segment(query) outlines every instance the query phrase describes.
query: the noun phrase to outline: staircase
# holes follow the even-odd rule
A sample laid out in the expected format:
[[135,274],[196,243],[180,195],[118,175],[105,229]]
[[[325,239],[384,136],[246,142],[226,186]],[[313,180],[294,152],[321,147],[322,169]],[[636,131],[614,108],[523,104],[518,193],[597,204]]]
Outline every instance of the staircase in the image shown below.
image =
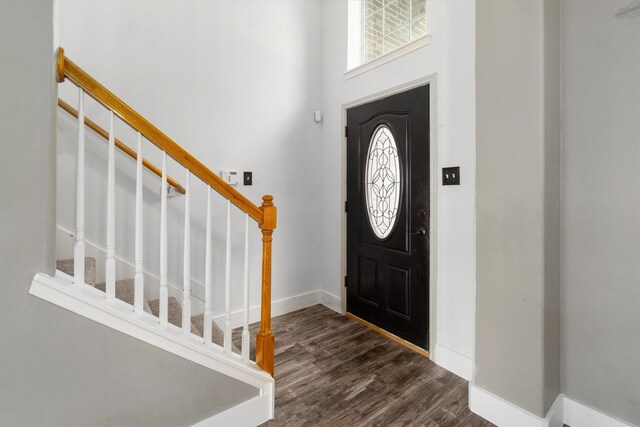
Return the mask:
[[[134,305],[135,285],[135,281],[132,277],[131,279],[120,280],[116,281],[115,298],[130,305]],[[96,284],[96,259],[92,257],[85,257],[85,283],[102,292],[106,292],[106,283],[100,283]],[[168,322],[182,329],[182,307],[179,301],[174,297],[168,297]],[[199,337],[203,337],[204,314],[199,314],[191,317],[190,329],[191,333]],[[72,277],[74,270],[74,259],[68,259],[66,260],[58,260],[56,264],[57,270]],[[144,303],[144,311],[154,316],[159,317],[160,299],[155,299],[148,302],[145,298]],[[212,342],[222,347],[224,334],[220,327],[214,322],[211,323],[211,332]],[[232,342],[231,346],[234,353],[240,353],[239,349]]]
[[[34,277],[30,290],[31,294],[128,335],[257,388],[258,396],[203,421],[199,425],[258,425],[274,417],[274,338],[271,328],[271,255],[272,235],[276,225],[276,211],[272,196],[264,196],[261,207],[255,205],[68,58],[60,47],[57,53],[57,75],[59,83],[68,81],[78,87],[78,109],[60,99],[57,105],[77,119],[77,155],[75,201],[75,228],[73,232],[73,257],[58,260],[54,277],[40,272]],[[106,247],[100,257],[88,255],[87,250],[95,246],[86,239],[86,223],[85,132],[87,128],[108,141],[108,164],[106,176]],[[134,229],[135,251],[134,259],[126,260],[133,270],[128,278],[117,265],[115,233],[116,214],[115,157],[116,149],[135,159],[136,163],[135,197],[135,223],[129,225]],[[194,177],[206,184],[206,248],[199,258],[204,258],[204,312],[194,312],[192,307],[191,246],[191,216],[192,194],[190,182]],[[143,254],[145,242],[143,231],[143,171],[150,171],[159,178],[158,188],[161,194],[159,241],[159,278],[154,282],[145,269]],[[213,278],[212,199],[217,195],[225,200],[227,214],[224,295],[215,294],[224,302],[224,315],[215,322],[213,314]],[[170,284],[168,274],[168,250],[167,197],[171,191],[184,194],[183,284],[176,298],[176,284]],[[262,234],[262,258],[260,328],[252,348],[249,329],[249,226],[252,220],[256,222]],[[233,330],[231,307],[230,259],[232,234],[244,235],[244,253],[242,325]],[[84,100],[87,94],[109,111],[109,131],[85,116]],[[137,133],[137,149],[133,150],[115,136],[114,123],[117,119],[127,124]],[[160,150],[162,165],[158,167],[142,157],[142,141],[143,137]],[[185,171],[185,187],[167,175],[167,157],[172,157]],[[244,230],[233,231],[230,220],[232,209],[239,209],[244,216]],[[100,283],[96,283],[98,270],[102,271]]]

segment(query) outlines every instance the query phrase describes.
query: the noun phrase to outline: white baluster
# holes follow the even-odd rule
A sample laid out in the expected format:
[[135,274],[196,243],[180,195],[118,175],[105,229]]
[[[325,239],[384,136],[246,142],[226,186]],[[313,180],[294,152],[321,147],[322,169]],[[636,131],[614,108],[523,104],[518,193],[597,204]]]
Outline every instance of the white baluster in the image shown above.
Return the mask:
[[244,314],[244,320],[242,336],[242,358],[245,363],[249,362],[250,339],[249,326],[249,251],[249,215],[245,213],[245,242],[244,265],[244,285],[243,289],[244,297],[244,302],[243,306]]
[[227,201],[227,218],[226,241],[225,279],[225,319],[224,342],[224,351],[228,354],[231,350],[231,340],[232,336],[230,316],[230,266],[231,244],[230,222],[231,210],[231,202]]
[[159,317],[161,325],[166,326],[168,322],[168,297],[167,274],[167,264],[168,260],[167,249],[167,197],[168,193],[167,178],[167,155],[163,150],[162,157],[162,174],[161,197],[160,242],[160,279],[159,302]]
[[212,340],[212,260],[212,246],[211,233],[212,223],[211,200],[211,187],[207,187],[207,206],[206,229],[205,267],[205,307],[203,323],[203,332],[204,342],[207,344],[211,344]]
[[115,274],[115,147],[114,124],[114,113],[110,110],[109,133],[108,162],[107,181],[107,220],[106,243],[107,257],[105,265],[106,299],[110,303],[115,301],[115,289],[116,285]]
[[141,315],[143,311],[144,285],[143,264],[143,191],[142,156],[142,137],[140,132],[138,132],[137,147],[137,161],[136,184],[136,198],[135,221],[135,269],[134,284],[135,288],[134,293],[134,308],[136,313]]
[[185,180],[186,180],[185,190],[185,217],[184,232],[183,285],[182,323],[183,334],[190,335],[191,315],[191,287],[190,264],[190,173],[187,168]]
[[84,130],[85,126],[84,121],[84,91],[79,88],[78,111],[78,141],[77,158],[76,181],[76,238],[74,248],[74,282],[76,286],[81,287],[85,281],[85,244],[84,240],[85,230],[85,134]]

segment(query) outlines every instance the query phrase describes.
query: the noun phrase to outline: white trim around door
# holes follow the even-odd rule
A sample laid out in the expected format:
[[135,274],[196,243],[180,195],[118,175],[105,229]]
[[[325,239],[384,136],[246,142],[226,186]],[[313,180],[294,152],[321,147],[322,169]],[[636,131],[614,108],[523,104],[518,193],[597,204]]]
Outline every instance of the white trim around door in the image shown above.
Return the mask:
[[[347,121],[347,109],[428,84],[430,88],[429,102],[430,122],[430,211],[429,262],[429,345],[430,352],[436,345],[436,314],[437,288],[438,284],[437,279],[437,226],[438,222],[437,217],[438,208],[437,199],[439,177],[438,173],[437,100],[437,73],[396,86],[347,103],[342,104],[341,130],[345,128]],[[343,211],[341,222],[341,277],[346,276],[347,238],[347,230],[346,215]],[[347,155],[346,148],[346,138],[342,132],[341,157],[341,190],[342,202],[346,200],[347,190],[346,186],[347,168],[346,159]],[[341,282],[341,306],[342,314],[346,313],[346,289]]]

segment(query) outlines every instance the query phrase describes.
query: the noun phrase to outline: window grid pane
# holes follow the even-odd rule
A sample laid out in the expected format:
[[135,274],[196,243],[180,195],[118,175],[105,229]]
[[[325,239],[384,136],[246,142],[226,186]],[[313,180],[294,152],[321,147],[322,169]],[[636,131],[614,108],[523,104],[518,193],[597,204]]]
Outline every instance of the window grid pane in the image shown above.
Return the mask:
[[362,50],[363,64],[397,49],[427,34],[426,9],[426,0],[363,0],[363,21]]

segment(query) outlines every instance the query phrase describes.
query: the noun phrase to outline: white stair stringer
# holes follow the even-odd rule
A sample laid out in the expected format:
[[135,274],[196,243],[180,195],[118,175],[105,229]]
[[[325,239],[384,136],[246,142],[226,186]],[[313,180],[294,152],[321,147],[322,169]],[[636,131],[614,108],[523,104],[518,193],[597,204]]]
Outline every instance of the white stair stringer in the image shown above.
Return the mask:
[[263,371],[252,360],[248,363],[243,362],[240,355],[234,353],[226,354],[221,347],[213,343],[205,344],[203,338],[194,334],[184,335],[182,329],[173,325],[161,326],[158,318],[148,313],[135,314],[132,306],[117,299],[113,304],[107,303],[104,293],[88,285],[80,288],[74,286],[72,277],[57,270],[55,278],[43,273],[35,274],[29,293],[94,321],[193,362],[243,382],[259,389],[261,401],[269,403],[255,406],[263,413],[257,414],[251,419],[262,420],[257,425],[273,418],[275,398],[273,377]]

